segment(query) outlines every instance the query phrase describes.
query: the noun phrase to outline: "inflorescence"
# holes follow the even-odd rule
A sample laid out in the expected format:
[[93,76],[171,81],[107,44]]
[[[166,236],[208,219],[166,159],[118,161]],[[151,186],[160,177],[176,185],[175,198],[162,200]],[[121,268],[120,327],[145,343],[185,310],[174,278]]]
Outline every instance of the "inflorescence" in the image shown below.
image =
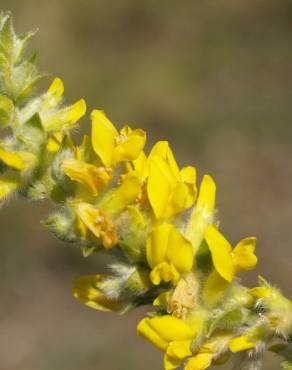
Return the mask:
[[256,238],[248,237],[241,240],[233,247],[221,232],[216,211],[216,184],[210,175],[204,175],[197,190],[196,168],[189,166],[180,168],[167,141],[158,141],[147,155],[144,151],[146,133],[140,129],[133,129],[126,124],[119,132],[103,111],[95,110],[91,113],[92,130],[91,137],[85,135],[80,146],[75,145],[70,135],[71,130],[86,113],[86,105],[83,99],[69,106],[63,106],[64,85],[59,78],[55,78],[46,92],[37,95],[35,89],[45,76],[37,72],[35,55],[26,58],[25,49],[34,32],[19,35],[15,34],[10,13],[0,13],[0,123],[9,133],[0,142],[0,198],[2,203],[17,195],[33,200],[47,199],[53,202],[56,210],[43,222],[59,239],[80,245],[84,256],[105,251],[112,259],[109,275],[89,275],[75,279],[73,290],[74,296],[89,307],[99,310],[125,313],[141,305],[153,305],[153,310],[137,325],[138,332],[164,353],[164,366],[166,370],[175,369],[183,365],[185,370],[203,370],[210,366],[223,364],[233,357],[235,368],[261,369],[264,351],[269,350],[283,356],[282,369],[292,369],[291,337],[292,333],[292,303],[260,276],[258,287],[251,289],[242,286],[236,276],[238,272],[253,269],[258,261],[255,255]]

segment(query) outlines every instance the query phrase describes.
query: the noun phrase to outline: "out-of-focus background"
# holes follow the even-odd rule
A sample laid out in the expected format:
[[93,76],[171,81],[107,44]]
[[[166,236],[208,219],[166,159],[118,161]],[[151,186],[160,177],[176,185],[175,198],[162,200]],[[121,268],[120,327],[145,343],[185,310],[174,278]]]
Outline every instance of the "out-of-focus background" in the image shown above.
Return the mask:
[[[52,0],[48,1],[30,0],[1,0],[0,9],[13,11],[17,31],[22,32],[39,26],[40,31],[34,39],[33,48],[39,51],[40,68],[64,79],[68,103],[85,96],[90,108],[103,108],[114,122],[120,125],[127,123],[147,130],[150,142],[162,139],[170,140],[181,165],[195,164],[201,175],[207,172],[213,175],[218,185],[218,206],[222,229],[233,243],[245,236],[256,235],[258,239],[258,255],[260,260],[257,271],[246,274],[243,278],[246,284],[255,284],[258,272],[282,288],[285,294],[291,297],[292,259],[292,46],[292,2],[281,0],[196,0],[176,1]],[[28,204],[22,201],[12,201],[0,211],[1,244],[0,249],[1,292],[0,307],[0,370],[162,370],[162,355],[136,335],[135,326],[144,313],[141,309],[124,317],[95,312],[75,301],[71,295],[71,281],[75,276],[98,272],[100,264],[98,257],[83,259],[78,249],[59,242],[38,223],[50,210],[47,204]],[[267,357],[264,370],[278,369],[278,365],[273,357]],[[82,120],[80,133],[89,131],[89,118]]]

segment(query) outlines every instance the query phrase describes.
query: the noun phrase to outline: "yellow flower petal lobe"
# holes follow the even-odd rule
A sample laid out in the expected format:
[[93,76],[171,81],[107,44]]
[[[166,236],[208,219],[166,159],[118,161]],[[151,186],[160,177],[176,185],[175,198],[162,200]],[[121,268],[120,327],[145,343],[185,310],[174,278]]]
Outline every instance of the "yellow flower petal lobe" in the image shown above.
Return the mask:
[[257,258],[255,254],[254,254],[256,243],[256,238],[255,238],[249,237],[251,238],[246,238],[240,241],[233,250],[233,262],[237,271],[253,269],[257,263]]
[[115,139],[118,135],[118,132],[114,126],[107,117],[103,111],[98,110],[94,110],[91,114],[92,126],[92,145],[96,153],[102,161],[104,165],[109,166],[113,165],[113,159],[115,144]]
[[218,230],[213,225],[209,225],[205,233],[205,238],[209,247],[213,260],[214,266],[217,271],[223,278],[229,282],[233,280],[235,272],[232,259],[232,248],[230,244]]
[[186,362],[185,370],[204,370],[208,368],[211,364],[213,355],[210,353],[200,353],[188,360],[187,364]]
[[235,338],[231,339],[229,343],[229,350],[230,348],[231,352],[236,353],[242,351],[248,350],[254,348],[256,345],[256,343],[250,340],[247,335],[242,335],[242,336]]
[[59,78],[55,78],[49,88],[47,93],[50,95],[51,95],[57,100],[55,101],[60,101],[63,95],[64,91],[64,86],[63,81]]

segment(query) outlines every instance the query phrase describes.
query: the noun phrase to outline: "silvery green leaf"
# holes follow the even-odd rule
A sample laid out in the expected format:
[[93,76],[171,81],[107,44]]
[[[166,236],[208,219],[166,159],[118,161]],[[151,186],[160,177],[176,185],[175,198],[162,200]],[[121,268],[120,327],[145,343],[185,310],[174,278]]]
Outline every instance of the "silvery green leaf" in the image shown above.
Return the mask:
[[28,43],[33,36],[35,35],[38,30],[36,29],[37,30],[33,30],[20,35],[18,35],[16,44],[15,59],[15,63],[19,63],[23,57]]
[[10,123],[10,118],[12,113],[14,109],[13,103],[9,98],[4,95],[0,95],[0,125],[6,125]]
[[241,325],[243,319],[243,315],[240,309],[236,308],[227,312],[224,312],[217,317],[212,323],[209,329],[208,336],[211,336],[214,331],[219,330],[234,330],[238,329]]
[[12,22],[12,18],[10,14],[8,12],[2,21],[2,23],[0,33],[0,44],[5,53],[6,56],[9,60],[13,58],[14,48],[14,44],[16,41],[16,37],[13,26]]
[[18,140],[24,144],[25,148],[30,151],[35,153],[39,153],[42,149],[46,142],[47,137],[42,124],[40,116],[36,113],[26,122],[17,129],[16,136]]

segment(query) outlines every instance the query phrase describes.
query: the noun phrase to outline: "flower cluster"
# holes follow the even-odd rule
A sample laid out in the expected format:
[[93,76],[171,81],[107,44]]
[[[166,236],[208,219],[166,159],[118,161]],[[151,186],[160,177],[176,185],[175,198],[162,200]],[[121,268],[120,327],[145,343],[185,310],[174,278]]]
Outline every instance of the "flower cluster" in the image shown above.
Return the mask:
[[42,222],[59,238],[80,245],[84,256],[100,252],[107,253],[112,259],[109,275],[87,275],[75,280],[73,290],[74,296],[91,308],[103,311],[116,311],[123,313],[142,305],[153,305],[153,311],[138,324],[138,332],[164,353],[164,370],[175,369],[183,365],[185,370],[205,370],[213,364],[222,365],[232,356],[238,361],[245,362],[248,369],[260,369],[263,352],[268,348],[284,357],[283,369],[291,369],[292,304],[261,277],[257,288],[249,289],[240,284],[236,273],[254,268],[257,262],[255,254],[256,240],[253,236],[242,239],[233,247],[220,230],[216,207],[216,184],[209,174],[204,175],[198,187],[196,169],[190,166],[180,168],[167,141],[159,141],[146,153],[146,132],[126,125],[119,131],[102,110],[94,110],[91,114],[91,136],[85,136],[80,145],[74,144],[69,132],[86,112],[86,105],[82,99],[70,106],[62,106],[64,87],[60,78],[54,79],[47,91],[37,96],[32,93],[43,76],[36,70],[34,57],[26,58],[24,52],[27,42],[33,33],[16,36],[9,13],[0,15],[0,123],[11,132],[0,141],[0,199],[2,203],[14,193],[30,199],[49,199],[57,205],[56,211]]

